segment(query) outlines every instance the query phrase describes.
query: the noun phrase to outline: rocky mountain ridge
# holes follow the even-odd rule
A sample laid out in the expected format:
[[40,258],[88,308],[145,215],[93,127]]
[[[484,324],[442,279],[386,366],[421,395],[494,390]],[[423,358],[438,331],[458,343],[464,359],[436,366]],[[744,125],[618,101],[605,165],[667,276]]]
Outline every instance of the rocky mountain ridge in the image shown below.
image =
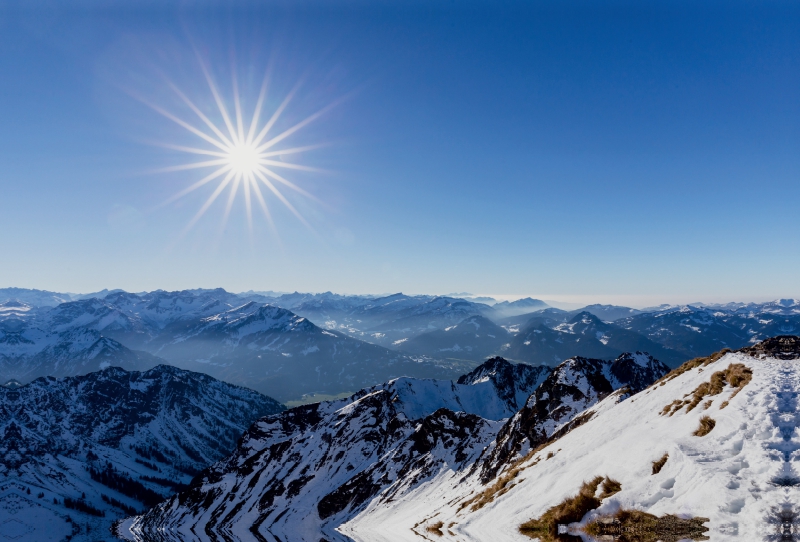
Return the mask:
[[[507,444],[506,434],[513,434],[534,447],[533,433],[550,434],[623,385],[635,390],[666,374],[668,368],[643,353],[625,355],[614,361],[571,359],[554,369],[511,364],[499,358],[491,359],[456,382],[400,379],[362,391],[348,399],[300,407],[260,420],[247,431],[235,453],[196,478],[190,488],[121,528],[131,539],[164,530],[180,532],[222,532],[287,540],[313,540],[337,538],[336,528],[376,502],[388,503],[442,475],[479,477],[480,466],[493,462],[498,469],[507,468],[522,452],[521,447],[501,457],[492,451]],[[549,404],[523,434],[520,412],[527,413],[531,402]]]

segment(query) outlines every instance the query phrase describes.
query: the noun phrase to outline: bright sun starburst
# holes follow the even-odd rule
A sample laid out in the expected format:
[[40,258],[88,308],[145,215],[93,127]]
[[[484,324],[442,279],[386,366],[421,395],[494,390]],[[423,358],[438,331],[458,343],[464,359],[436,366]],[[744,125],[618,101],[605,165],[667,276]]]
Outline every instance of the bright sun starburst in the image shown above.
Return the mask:
[[169,144],[158,144],[163,147],[195,155],[207,156],[209,159],[161,169],[160,172],[171,171],[213,169],[206,176],[169,198],[164,204],[172,203],[205,185],[216,182],[216,187],[187,225],[182,234],[187,233],[203,216],[224,191],[228,191],[223,218],[223,228],[227,221],[238,193],[243,193],[248,225],[252,233],[252,209],[254,200],[275,232],[275,226],[262,188],[273,195],[305,225],[312,228],[305,219],[283,194],[279,187],[288,188],[312,200],[316,198],[278,173],[276,169],[320,171],[314,168],[284,161],[283,157],[320,147],[317,145],[287,148],[280,143],[318,118],[338,102],[332,103],[282,132],[272,135],[273,128],[297,91],[296,86],[265,121],[262,116],[270,76],[265,76],[256,103],[249,120],[244,119],[235,70],[233,74],[233,117],[223,99],[202,59],[200,65],[222,119],[222,126],[218,126],[173,83],[167,84],[193,112],[201,123],[199,127],[141,98],[137,97],[160,114],[179,125],[204,143],[196,147]]

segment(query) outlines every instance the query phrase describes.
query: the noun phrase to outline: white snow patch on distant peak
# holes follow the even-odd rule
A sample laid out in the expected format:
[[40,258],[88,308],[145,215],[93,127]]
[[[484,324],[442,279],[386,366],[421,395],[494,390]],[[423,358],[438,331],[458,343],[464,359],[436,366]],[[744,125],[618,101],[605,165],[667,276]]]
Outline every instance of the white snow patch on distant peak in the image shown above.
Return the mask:
[[638,351],[630,355],[633,361],[638,365],[642,367],[648,367],[651,362],[651,357],[648,355]]

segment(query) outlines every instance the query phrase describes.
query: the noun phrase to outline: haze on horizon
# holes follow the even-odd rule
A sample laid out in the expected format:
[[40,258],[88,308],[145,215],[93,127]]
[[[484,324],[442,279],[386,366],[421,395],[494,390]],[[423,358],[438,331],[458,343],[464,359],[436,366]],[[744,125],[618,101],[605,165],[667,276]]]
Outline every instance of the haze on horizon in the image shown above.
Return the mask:
[[[639,307],[664,303],[756,301],[800,296],[795,270],[800,262],[800,228],[794,209],[800,193],[799,47],[800,5],[784,2],[635,3],[618,1],[564,5],[475,2],[464,4],[321,2],[181,5],[143,2],[131,7],[96,1],[69,7],[43,2],[7,2],[0,9],[1,118],[0,285],[86,293],[108,287],[135,291],[219,286],[230,290],[439,293],[488,292],[511,297],[529,296],[569,303],[611,303]],[[261,183],[274,225],[273,231],[253,192],[248,216],[244,184],[230,201],[226,191],[187,229],[217,186],[211,182],[168,204],[161,205],[208,173],[196,170],[164,171],[186,162],[186,154],[149,143],[197,147],[206,143],[144,103],[150,103],[214,133],[169,86],[174,85],[223,133],[227,129],[202,70],[205,65],[236,125],[234,97],[239,94],[245,122],[255,107],[264,72],[273,65],[262,123],[301,80],[302,84],[270,134],[279,134],[333,104],[325,113],[279,142],[286,148],[311,148],[294,154],[267,158],[303,193],[275,181],[288,205]]]

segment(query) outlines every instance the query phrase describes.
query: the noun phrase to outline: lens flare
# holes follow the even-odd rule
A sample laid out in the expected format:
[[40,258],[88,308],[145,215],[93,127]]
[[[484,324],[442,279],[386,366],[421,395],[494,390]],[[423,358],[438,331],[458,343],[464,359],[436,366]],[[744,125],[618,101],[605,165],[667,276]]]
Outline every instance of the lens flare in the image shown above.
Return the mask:
[[198,56],[208,87],[222,119],[222,125],[216,124],[172,82],[168,82],[169,86],[182,102],[194,113],[201,124],[193,124],[140,97],[136,97],[161,115],[185,129],[198,140],[198,147],[159,143],[162,147],[207,158],[199,161],[163,168],[159,172],[212,169],[211,173],[166,200],[162,205],[171,203],[210,183],[216,183],[216,187],[182,232],[182,237],[198,222],[224,191],[228,190],[222,227],[226,224],[238,192],[243,193],[248,225],[252,235],[252,205],[255,200],[275,234],[275,225],[262,188],[277,199],[301,222],[313,231],[309,223],[289,201],[280,190],[287,188],[305,197],[318,201],[313,195],[277,173],[278,168],[305,171],[321,171],[301,164],[284,161],[286,156],[315,149],[321,146],[283,147],[282,142],[320,117],[340,102],[332,103],[285,130],[273,135],[274,127],[291,102],[299,87],[299,83],[262,124],[262,118],[269,81],[269,73],[265,76],[249,122],[245,121],[236,73],[233,73],[233,116],[223,99],[206,65]]

